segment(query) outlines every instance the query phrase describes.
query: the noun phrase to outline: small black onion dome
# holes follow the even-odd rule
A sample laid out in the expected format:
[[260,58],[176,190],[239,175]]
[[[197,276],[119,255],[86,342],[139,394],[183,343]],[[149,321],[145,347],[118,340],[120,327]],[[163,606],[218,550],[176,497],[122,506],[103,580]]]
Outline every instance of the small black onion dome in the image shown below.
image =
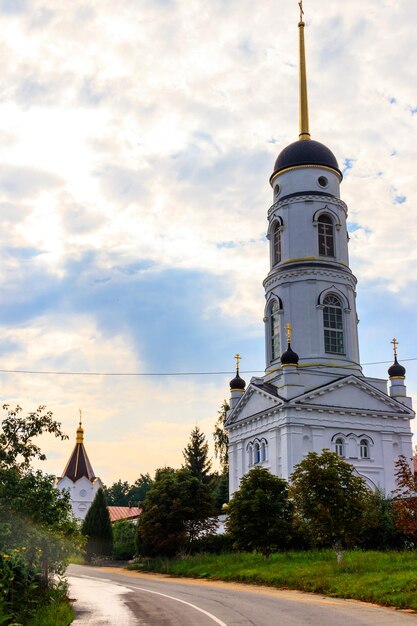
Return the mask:
[[293,351],[289,342],[288,346],[286,351],[282,354],[281,359],[281,364],[284,365],[297,365],[299,360],[299,358],[298,354]]
[[343,177],[338,165],[336,158],[329,148],[319,142],[312,140],[300,140],[291,144],[282,150],[275,163],[274,170],[272,177],[279,172],[288,168],[306,165],[311,165],[322,166],[333,169],[342,177]]
[[241,378],[239,374],[239,370],[237,370],[235,378],[230,381],[230,388],[232,391],[235,390],[240,390],[244,391],[246,386],[246,382]]
[[397,377],[405,377],[406,371],[406,370],[403,366],[398,363],[397,358],[396,356],[395,359],[394,363],[388,370],[388,374],[390,378]]

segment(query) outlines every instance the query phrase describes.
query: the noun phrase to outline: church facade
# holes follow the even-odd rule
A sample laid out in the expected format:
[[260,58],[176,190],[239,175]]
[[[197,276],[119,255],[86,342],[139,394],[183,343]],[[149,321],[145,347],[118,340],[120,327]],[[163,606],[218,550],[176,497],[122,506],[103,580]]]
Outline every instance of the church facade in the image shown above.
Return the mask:
[[76,443],[61,477],[57,478],[57,488],[61,491],[67,490],[70,494],[72,508],[75,517],[80,520],[84,520],[98,490],[103,487],[102,481],[95,475],[84,445],[84,430],[82,426],[80,416],[80,422],[76,434]]
[[230,494],[238,490],[241,477],[257,464],[266,467],[274,474],[288,479],[296,465],[311,451],[320,453],[325,447],[347,460],[372,488],[380,488],[389,494],[395,487],[394,464],[400,454],[412,458],[412,438],[410,421],[415,415],[405,387],[405,369],[397,362],[397,343],[394,339],[394,362],[389,371],[389,381],[364,376],[359,359],[358,322],[356,307],[356,279],[349,267],[347,218],[348,208],[340,196],[340,187],[343,177],[334,154],[324,145],[311,139],[309,129],[304,34],[304,22],[301,15],[299,26],[300,64],[300,139],[283,149],[277,158],[270,182],[273,192],[273,203],[268,212],[268,238],[270,245],[270,270],[264,281],[266,303],[264,316],[266,353],[265,376],[252,378],[247,388],[239,373],[239,361],[236,376],[231,382],[231,399],[226,424],[229,436],[229,470]]

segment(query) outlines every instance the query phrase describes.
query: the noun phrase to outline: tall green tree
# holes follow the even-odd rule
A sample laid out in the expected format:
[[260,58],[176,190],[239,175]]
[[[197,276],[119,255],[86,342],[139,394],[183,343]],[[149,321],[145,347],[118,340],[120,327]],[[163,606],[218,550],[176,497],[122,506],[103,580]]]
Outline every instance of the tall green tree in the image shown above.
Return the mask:
[[228,447],[229,441],[228,434],[225,428],[225,424],[227,416],[227,413],[231,408],[225,399],[219,411],[213,434],[215,456],[219,458],[220,464],[223,471],[224,472],[228,471]]
[[227,531],[230,535],[236,548],[243,550],[261,552],[267,559],[271,552],[287,547],[291,535],[291,507],[288,496],[288,485],[285,480],[273,475],[265,468],[255,467],[242,478],[239,490],[235,492],[228,506],[228,516],[226,524]]
[[94,556],[110,556],[112,553],[113,533],[108,510],[106,504],[104,492],[100,487],[88,511],[82,526],[82,533],[87,537],[86,546],[86,551],[87,559],[90,560]]
[[104,488],[105,499],[109,506],[128,506],[129,503],[131,486],[127,481],[123,481],[119,479],[118,481],[114,483],[109,487]]
[[46,411],[44,405],[39,406],[36,410],[23,416],[22,409],[18,404],[14,409],[7,404],[1,406],[6,413],[1,422],[0,437],[0,469],[7,469],[12,468],[19,471],[27,470],[30,466],[33,459],[45,460],[46,456],[35,442],[36,438],[45,433],[49,433],[62,440],[69,438],[61,431],[61,424],[54,419],[51,411]]
[[316,545],[322,546],[329,545],[335,548],[338,560],[342,560],[342,548],[355,544],[358,539],[369,496],[369,491],[364,480],[360,477],[354,475],[354,467],[334,453],[324,449],[320,455],[311,451],[300,464],[296,465],[290,479],[291,484],[290,495],[295,507],[295,518],[299,527],[308,534]]
[[209,486],[194,476],[186,469],[175,471],[169,468],[165,468],[156,472],[155,479],[142,504],[142,511],[138,524],[138,552],[144,556],[167,555],[173,555],[182,550],[187,550],[193,540],[213,530],[215,526],[213,497]]
[[212,463],[208,456],[208,443],[204,434],[197,425],[191,433],[189,442],[183,451],[183,454],[185,462],[183,467],[189,471],[193,476],[203,482],[208,483],[209,479],[209,474],[211,469]]
[[132,504],[132,505],[136,506],[144,500],[153,482],[151,477],[149,473],[144,474],[140,474],[139,478],[131,486],[129,492],[129,500]]

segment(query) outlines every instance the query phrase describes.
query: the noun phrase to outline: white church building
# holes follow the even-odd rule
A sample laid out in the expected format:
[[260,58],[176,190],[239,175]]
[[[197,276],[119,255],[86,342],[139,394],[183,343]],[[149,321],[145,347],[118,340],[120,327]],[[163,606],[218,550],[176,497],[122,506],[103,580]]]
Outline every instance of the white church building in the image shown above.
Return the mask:
[[57,478],[57,488],[61,491],[68,490],[70,494],[72,509],[76,518],[83,521],[93,501],[98,490],[103,487],[102,481],[95,475],[84,445],[84,430],[81,423],[81,414],[79,426],[76,432],[76,443],[63,472],[61,477]]
[[247,387],[239,374],[239,360],[236,377],[231,381],[231,400],[226,425],[229,436],[229,465],[230,495],[238,489],[241,478],[254,466],[261,465],[276,475],[288,479],[296,465],[311,451],[319,453],[326,447],[346,459],[372,488],[380,488],[388,494],[395,488],[395,462],[400,454],[412,458],[412,438],[410,421],[415,415],[405,387],[405,369],[397,362],[397,343],[394,339],[394,363],[388,371],[389,381],[364,376],[359,360],[358,323],[356,308],[356,279],[349,266],[347,219],[348,208],[340,196],[340,187],[343,177],[335,157],[327,147],[311,138],[309,130],[304,35],[304,22],[301,15],[299,26],[300,60],[300,139],[283,149],[276,161],[270,181],[273,191],[273,203],[268,212],[268,237],[270,244],[270,270],[264,281],[266,303],[265,314],[266,367],[264,376],[252,378]]

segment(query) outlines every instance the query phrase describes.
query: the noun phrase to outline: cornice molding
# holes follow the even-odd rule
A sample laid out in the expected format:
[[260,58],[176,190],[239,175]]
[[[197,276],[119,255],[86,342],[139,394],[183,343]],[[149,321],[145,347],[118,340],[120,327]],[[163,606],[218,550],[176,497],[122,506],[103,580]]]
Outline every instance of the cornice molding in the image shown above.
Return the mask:
[[283,282],[289,278],[311,276],[319,276],[328,279],[337,280],[349,286],[354,290],[357,283],[357,279],[352,273],[342,269],[327,269],[311,268],[307,267],[294,269],[288,268],[283,268],[266,277],[263,283],[264,288],[268,289]]
[[298,195],[278,200],[273,204],[268,211],[268,218],[278,209],[285,206],[300,202],[309,202],[313,201],[317,203],[326,204],[332,204],[342,209],[347,216],[348,208],[345,202],[340,199],[333,196],[326,196],[326,197],[307,194]]

